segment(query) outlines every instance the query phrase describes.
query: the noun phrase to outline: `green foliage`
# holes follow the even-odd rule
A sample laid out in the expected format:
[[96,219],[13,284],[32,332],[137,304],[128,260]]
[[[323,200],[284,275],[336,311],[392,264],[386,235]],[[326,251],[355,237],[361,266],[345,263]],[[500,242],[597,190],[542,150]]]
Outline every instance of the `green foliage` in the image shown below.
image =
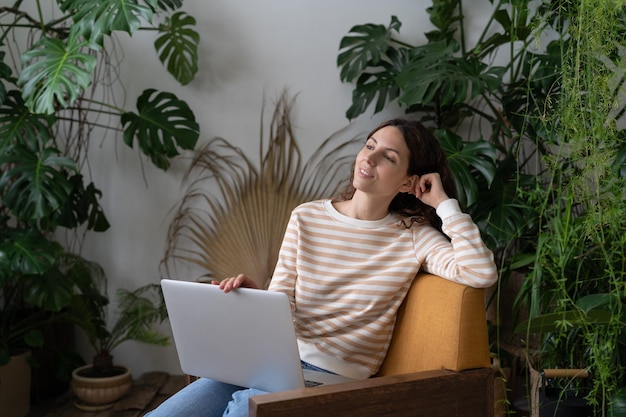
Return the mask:
[[[98,202],[102,193],[91,183],[84,187],[83,175],[77,174],[69,178],[72,188],[72,193],[69,198],[68,202],[59,213],[58,221],[58,225],[70,229],[75,229],[86,223],[87,230],[92,230],[98,232],[104,232],[111,226]],[[52,222],[56,220],[53,218],[48,218],[48,224],[53,227]]]
[[118,317],[110,332],[110,338],[102,345],[107,346],[110,351],[123,342],[131,340],[163,346],[169,344],[169,338],[152,329],[151,324],[157,322],[163,322],[167,317],[167,312],[160,285],[156,284],[150,284],[131,292],[127,290],[121,289],[117,292],[118,304]]
[[[513,240],[533,231],[536,227],[530,219],[535,218],[534,208],[518,190],[532,188],[534,176],[527,165],[534,166],[533,156],[524,153],[535,148],[536,114],[542,114],[538,97],[545,97],[554,86],[536,83],[536,75],[543,72],[552,73],[560,68],[560,61],[530,50],[527,46],[536,42],[541,33],[532,31],[533,25],[542,20],[541,14],[547,6],[542,5],[530,12],[528,1],[498,2],[490,8],[492,12],[480,37],[471,49],[465,42],[462,2],[457,0],[435,0],[427,10],[434,30],[426,33],[427,43],[413,46],[398,39],[401,23],[395,15],[388,26],[369,24],[355,26],[340,42],[337,64],[341,69],[341,81],[355,83],[352,104],[345,114],[350,120],[367,111],[375,101],[374,112],[380,112],[389,102],[396,102],[435,131],[450,153],[461,202],[480,226],[483,237],[500,258],[505,258]],[[491,56],[510,57],[501,66],[490,65]],[[469,131],[472,137],[462,140],[458,134],[468,127],[478,127]],[[470,155],[478,150],[476,157],[457,159],[459,153]],[[456,138],[454,146],[446,146],[450,138]]]
[[[130,148],[134,146],[160,169],[168,170],[172,158],[184,151],[194,149],[199,137],[199,126],[190,107],[173,94],[149,88],[137,99],[137,111],[118,108],[114,85],[101,81],[112,80],[119,82],[114,51],[118,44],[115,36],[120,32],[131,36],[138,30],[149,30],[159,34],[154,49],[170,74],[182,84],[190,83],[197,72],[197,49],[199,37],[194,29],[195,19],[179,10],[183,2],[179,0],[60,0],[54,3],[36,0],[18,0],[10,7],[0,7],[0,365],[6,362],[12,352],[41,344],[41,326],[52,320],[76,320],[79,316],[67,316],[79,298],[90,294],[91,300],[99,300],[94,288],[77,273],[83,261],[79,256],[69,261],[87,231],[106,231],[110,226],[100,203],[101,193],[91,178],[83,176],[83,168],[88,162],[90,136],[95,129],[119,134]],[[71,237],[63,245],[54,240],[64,234]],[[82,268],[87,277],[95,276]],[[66,233],[55,233],[63,227]]]
[[[155,323],[162,323],[167,317],[167,312],[160,284],[149,284],[132,291],[120,288],[117,292],[117,302],[116,311],[111,324],[108,319],[109,300],[106,294],[106,283],[97,288],[88,283],[81,291],[81,296],[74,298],[68,311],[68,317],[79,325],[86,335],[90,345],[94,351],[94,358],[93,365],[96,374],[105,375],[107,370],[113,367],[113,358],[110,353],[118,346],[127,341],[136,341],[142,343],[164,346],[169,345],[169,338],[152,328]],[[81,268],[87,267],[91,276],[94,280],[105,280],[103,271],[98,269],[97,265],[84,264]],[[104,363],[100,362],[100,358],[106,358]]]
[[519,331],[541,333],[543,353],[539,359],[541,367],[577,367],[590,369],[593,375],[593,385],[587,399],[604,412],[618,386],[626,386],[625,374],[626,322],[623,308],[626,291],[626,204],[624,192],[626,179],[621,170],[621,159],[626,147],[625,132],[618,128],[615,109],[622,107],[617,85],[623,84],[626,65],[620,52],[626,46],[623,35],[626,31],[624,5],[617,6],[608,0],[594,4],[581,0],[570,5],[566,15],[570,22],[568,47],[562,49],[563,57],[558,100],[551,103],[542,120],[544,144],[543,162],[546,170],[540,179],[543,186],[534,189],[532,199],[539,203],[539,227],[534,263],[519,295],[529,310],[530,318]]
[[57,119],[54,115],[36,114],[30,112],[24,102],[20,91],[16,90],[11,90],[6,96],[2,106],[0,106],[0,148],[5,149],[9,147],[14,143],[18,143],[32,150],[36,149],[40,146],[39,142],[46,142],[52,139],[53,135],[52,131]]
[[115,31],[123,31],[131,34],[140,28],[143,20],[149,22],[153,21],[154,5],[150,7],[141,5],[135,0],[110,1],[90,0],[60,0],[59,5],[62,12],[70,13],[73,21],[72,32],[90,41],[94,41],[101,44],[104,36],[110,35]]
[[61,156],[58,149],[50,147],[45,148],[39,154],[17,144],[7,148],[4,154],[0,155],[0,165],[7,167],[0,178],[0,191],[3,196],[3,204],[10,210],[21,218],[27,220],[39,219],[49,215],[64,205],[68,199],[72,189],[64,171],[60,171],[59,168],[72,171],[76,169],[76,163],[70,158]]
[[482,62],[479,56],[471,55],[460,61],[455,55],[459,50],[459,45],[455,39],[434,42],[411,52],[411,59],[397,76],[396,81],[403,91],[398,100],[403,105],[410,106],[416,103],[428,103],[437,100],[439,106],[451,106],[470,102],[482,95],[498,91],[502,83],[502,79],[506,69],[502,67],[492,67]]
[[337,59],[337,65],[341,67],[340,77],[342,81],[350,82],[357,78],[364,70],[370,66],[380,65],[383,58],[388,52],[389,44],[392,40],[392,33],[399,30],[401,24],[397,18],[393,16],[388,27],[373,24],[359,25],[353,27],[350,31],[353,35],[344,37],[341,41],[340,49],[344,51],[340,53]]
[[192,81],[198,69],[197,64],[197,56],[196,49],[199,42],[199,36],[192,28],[196,22],[193,17],[181,12],[178,12],[167,18],[165,22],[159,26],[159,30],[162,34],[155,42],[155,48],[159,53],[159,58],[162,63],[167,66],[168,71],[183,85],[185,85]]
[[27,229],[25,230],[15,229],[0,230],[0,283],[3,288],[11,284],[16,274],[31,275],[38,275],[43,274],[54,265],[56,259],[63,251],[61,246],[57,243],[43,238],[38,230],[34,229]]
[[121,122],[125,129],[124,134],[124,142],[132,148],[134,139],[136,138],[143,153],[150,157],[153,163],[158,167],[165,170],[169,168],[168,159],[178,155],[179,153],[178,147],[185,149],[193,149],[198,139],[198,126],[188,105],[184,101],[178,100],[172,93],[157,92],[153,89],[148,89],[137,99],[137,106],[139,114],[128,112],[122,115]]
[[[156,323],[160,323],[168,317],[160,285],[156,284],[149,284],[132,291],[118,289],[116,312],[113,323],[109,323],[109,301],[107,287],[107,278],[102,268],[96,263],[75,255],[60,254],[45,274],[34,274],[26,275],[19,281],[20,291],[15,293],[24,297],[32,305],[40,308],[32,314],[21,318],[19,328],[14,333],[23,340],[25,346],[41,347],[43,343],[43,335],[39,328],[42,322],[61,321],[77,324],[85,333],[94,353],[108,358],[109,362],[98,366],[113,367],[110,352],[122,343],[131,340],[162,346],[169,344],[169,338],[151,327]],[[4,345],[0,344],[0,359],[7,357],[10,352]],[[0,317],[0,329],[4,329],[5,317]],[[12,314],[12,310],[7,311]]]
[[493,147],[488,143],[484,141],[477,141],[470,143],[463,143],[461,137],[447,130],[441,130],[436,132],[439,139],[448,159],[448,163],[458,184],[463,184],[459,189],[459,200],[466,205],[470,206],[476,203],[479,197],[479,192],[480,186],[476,177],[482,178],[489,186],[493,181],[496,173],[495,158],[496,160],[496,153]]
[[621,417],[626,416],[626,387],[624,387],[619,389],[613,397],[609,407],[608,417]]
[[[436,131],[449,155],[465,205],[481,229],[485,241],[495,251],[505,274],[513,268],[527,274],[515,307],[529,312],[530,318],[518,326],[518,332],[542,334],[537,367],[569,367],[590,369],[594,377],[588,400],[597,406],[597,411],[605,414],[617,387],[625,385],[626,340],[624,306],[626,290],[626,134],[617,123],[626,113],[623,95],[626,67],[626,17],[624,0],[489,1],[491,13],[481,35],[473,46],[465,43],[463,1],[435,0],[427,10],[434,29],[425,34],[427,42],[417,46],[399,40],[400,21],[394,16],[388,26],[369,24],[356,26],[341,40],[338,61],[342,81],[354,83],[353,102],[345,115],[351,120],[367,111],[373,102],[377,113],[393,101]],[[463,140],[458,132],[468,132],[468,140]]]
[[43,37],[21,56],[22,70],[19,76],[17,83],[22,90],[22,96],[27,107],[34,113],[51,114],[55,113],[57,102],[61,107],[66,107],[78,99],[92,82],[92,74],[96,65],[96,58],[89,53],[89,49],[98,50],[98,45],[82,40],[73,33],[66,40],[54,39]]
[[74,298],[80,295],[78,281],[68,279],[68,264],[82,263],[82,258],[66,254],[60,244],[47,240],[36,229],[23,231],[15,230],[0,230],[0,295],[2,303],[2,313],[0,317],[0,364],[6,363],[11,355],[24,349],[43,346],[43,337],[42,328],[46,324],[67,319],[66,313]]

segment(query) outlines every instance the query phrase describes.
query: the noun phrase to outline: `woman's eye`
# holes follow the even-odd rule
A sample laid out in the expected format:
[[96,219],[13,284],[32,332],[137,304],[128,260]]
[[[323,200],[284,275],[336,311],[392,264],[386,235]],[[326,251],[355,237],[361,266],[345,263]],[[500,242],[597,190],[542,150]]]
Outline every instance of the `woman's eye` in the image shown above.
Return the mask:
[[395,163],[395,159],[387,154],[384,154],[384,158],[390,161],[391,162]]
[[366,144],[365,147],[366,149],[371,150],[374,148],[373,145]]

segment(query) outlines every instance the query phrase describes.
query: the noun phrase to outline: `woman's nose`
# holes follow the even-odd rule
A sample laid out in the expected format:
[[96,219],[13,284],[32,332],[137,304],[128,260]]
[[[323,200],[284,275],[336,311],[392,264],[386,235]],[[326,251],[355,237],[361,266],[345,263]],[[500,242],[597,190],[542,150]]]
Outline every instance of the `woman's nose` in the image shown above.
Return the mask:
[[377,162],[377,157],[375,152],[372,152],[365,156],[365,159],[370,165],[375,166]]

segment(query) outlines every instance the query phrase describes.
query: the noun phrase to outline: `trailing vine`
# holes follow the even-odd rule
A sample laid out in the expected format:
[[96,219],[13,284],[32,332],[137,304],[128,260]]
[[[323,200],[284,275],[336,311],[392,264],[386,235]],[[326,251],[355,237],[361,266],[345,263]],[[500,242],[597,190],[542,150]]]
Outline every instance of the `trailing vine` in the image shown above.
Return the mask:
[[[547,169],[536,191],[536,199],[542,202],[540,213],[540,231],[537,242],[534,265],[521,294],[529,306],[531,319],[541,319],[544,336],[540,364],[542,368],[553,367],[588,368],[594,376],[586,400],[597,408],[597,415],[606,415],[607,406],[617,389],[626,385],[624,377],[624,346],[619,344],[625,335],[623,304],[626,292],[626,227],[625,178],[623,170],[626,135],[618,126],[619,116],[623,114],[623,103],[618,90],[625,80],[626,66],[624,51],[626,47],[623,0],[579,1],[561,3],[561,11],[569,16],[569,47],[565,49],[560,82],[561,96],[553,114],[546,114],[547,150],[543,160]],[[538,329],[528,327],[529,332]]]

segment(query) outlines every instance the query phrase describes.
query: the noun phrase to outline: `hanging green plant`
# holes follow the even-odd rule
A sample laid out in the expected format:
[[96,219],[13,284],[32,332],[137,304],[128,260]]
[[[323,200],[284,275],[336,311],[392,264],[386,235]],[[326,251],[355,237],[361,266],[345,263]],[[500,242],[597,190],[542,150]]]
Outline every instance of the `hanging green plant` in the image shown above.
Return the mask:
[[626,133],[618,127],[619,109],[623,108],[618,86],[624,82],[626,63],[621,52],[626,46],[623,35],[626,31],[624,2],[609,1],[593,2],[583,0],[570,4],[568,8],[570,43],[564,53],[560,98],[553,112],[545,114],[546,150],[543,161],[547,169],[541,181],[543,187],[536,188],[534,199],[539,202],[539,234],[532,268],[518,297],[529,308],[530,320],[521,324],[518,330],[523,333],[539,333],[543,336],[541,350],[534,365],[540,367],[587,368],[593,373],[592,385],[586,399],[600,412],[605,413],[613,395],[626,384],[624,373],[626,345],[626,316],[623,310],[626,291],[626,204],[624,192],[626,181],[620,170],[622,154],[626,148]]

